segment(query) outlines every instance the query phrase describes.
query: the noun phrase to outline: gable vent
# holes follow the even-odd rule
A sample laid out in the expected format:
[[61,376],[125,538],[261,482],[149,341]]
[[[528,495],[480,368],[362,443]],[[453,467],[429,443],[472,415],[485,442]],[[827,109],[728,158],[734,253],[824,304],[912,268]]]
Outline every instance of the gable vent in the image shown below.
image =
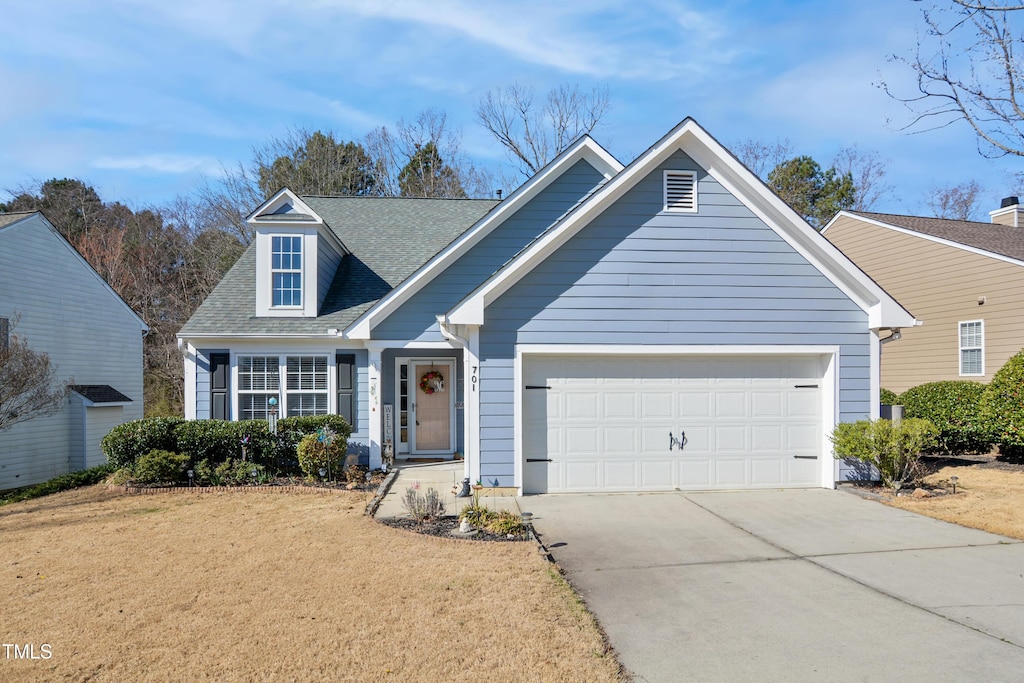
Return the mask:
[[671,212],[697,212],[697,204],[696,174],[692,171],[664,171],[664,193],[665,197],[664,210]]

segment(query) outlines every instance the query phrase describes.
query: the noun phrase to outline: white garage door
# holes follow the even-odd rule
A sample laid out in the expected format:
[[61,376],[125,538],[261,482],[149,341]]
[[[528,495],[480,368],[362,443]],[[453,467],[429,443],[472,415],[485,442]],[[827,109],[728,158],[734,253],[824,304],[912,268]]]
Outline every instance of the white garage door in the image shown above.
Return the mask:
[[523,474],[524,493],[806,487],[821,486],[822,458],[821,381],[824,363],[819,357],[524,356],[523,375]]

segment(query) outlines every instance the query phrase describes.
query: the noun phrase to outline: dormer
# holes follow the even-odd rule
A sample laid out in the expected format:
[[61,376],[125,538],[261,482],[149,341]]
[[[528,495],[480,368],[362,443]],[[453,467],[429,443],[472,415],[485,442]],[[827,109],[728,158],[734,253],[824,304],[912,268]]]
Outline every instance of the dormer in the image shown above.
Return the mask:
[[257,317],[316,317],[342,258],[348,251],[319,215],[290,190],[283,188],[252,213],[246,220],[255,232],[256,270],[255,312]]

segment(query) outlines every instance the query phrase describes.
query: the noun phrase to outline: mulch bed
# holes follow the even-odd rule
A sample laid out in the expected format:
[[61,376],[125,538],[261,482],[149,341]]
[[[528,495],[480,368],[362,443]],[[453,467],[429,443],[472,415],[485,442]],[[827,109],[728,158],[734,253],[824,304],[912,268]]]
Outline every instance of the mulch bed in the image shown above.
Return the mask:
[[452,516],[447,516],[436,519],[421,521],[398,517],[378,518],[377,521],[388,526],[426,535],[450,538],[457,538],[478,541],[507,542],[525,541],[530,540],[529,534],[507,535],[495,534],[485,530],[478,530],[472,535],[458,534],[459,518]]
[[[924,468],[922,478],[948,467],[966,467],[1016,472],[1024,472],[1024,459],[1004,455],[995,450],[986,454],[924,455],[921,460]],[[953,494],[951,485],[940,486],[923,484],[917,487],[911,486],[896,493],[890,488],[883,487],[880,482],[846,482],[845,485],[876,497],[891,498],[895,496],[914,496],[916,490],[919,497],[935,497]]]

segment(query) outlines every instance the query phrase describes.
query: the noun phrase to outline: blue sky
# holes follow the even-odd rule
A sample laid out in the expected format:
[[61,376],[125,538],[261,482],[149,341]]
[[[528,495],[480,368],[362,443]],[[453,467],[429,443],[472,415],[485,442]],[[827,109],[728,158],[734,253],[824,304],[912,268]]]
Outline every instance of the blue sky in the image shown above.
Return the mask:
[[887,55],[911,55],[921,25],[920,4],[904,0],[791,1],[549,0],[502,1],[456,0],[223,0],[92,0],[11,3],[5,8],[0,40],[0,189],[12,189],[32,179],[79,177],[95,185],[103,198],[137,205],[160,204],[191,191],[205,177],[249,158],[252,147],[297,127],[333,130],[344,138],[361,140],[371,129],[439,107],[463,133],[463,150],[480,164],[497,168],[506,163],[503,152],[475,120],[474,105],[487,90],[517,81],[543,92],[559,84],[608,85],[613,106],[593,137],[626,163],[686,116],[692,116],[728,147],[742,139],[788,139],[797,153],[808,154],[827,165],[840,147],[856,144],[889,159],[889,180],[898,190],[875,210],[925,214],[924,195],[930,188],[975,179],[985,188],[985,211],[1014,190],[1019,161],[982,159],[965,124],[911,136],[896,129],[909,115],[874,85],[882,78],[911,93],[911,74]]

